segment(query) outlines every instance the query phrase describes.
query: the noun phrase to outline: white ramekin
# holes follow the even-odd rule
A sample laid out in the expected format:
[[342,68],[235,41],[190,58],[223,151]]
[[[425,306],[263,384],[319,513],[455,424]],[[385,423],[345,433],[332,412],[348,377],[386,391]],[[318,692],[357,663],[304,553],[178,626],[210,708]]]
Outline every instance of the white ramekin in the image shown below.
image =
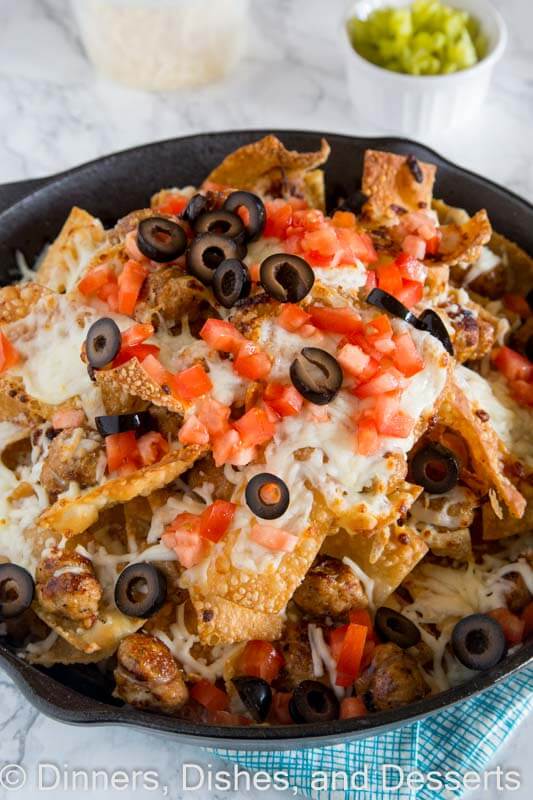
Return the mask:
[[409,5],[412,0],[357,0],[350,4],[348,13],[343,21],[341,34],[350,96],[358,118],[386,131],[407,134],[412,137],[422,137],[465,124],[477,114],[487,95],[493,70],[503,53],[507,42],[507,29],[501,16],[488,0],[451,0],[449,4],[468,12],[479,21],[488,42],[488,54],[473,67],[449,75],[435,76],[414,76],[396,73],[379,67],[364,59],[353,49],[346,28],[347,19],[355,15],[363,19],[378,7],[399,7]]

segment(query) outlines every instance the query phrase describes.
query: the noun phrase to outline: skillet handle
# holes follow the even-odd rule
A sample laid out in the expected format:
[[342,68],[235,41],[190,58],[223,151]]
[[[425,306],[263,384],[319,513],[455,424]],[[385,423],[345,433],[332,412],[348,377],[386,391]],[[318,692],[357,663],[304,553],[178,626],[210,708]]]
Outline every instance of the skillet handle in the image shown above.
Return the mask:
[[0,184],[0,213],[5,211],[31,193],[36,190],[44,186],[49,182],[50,178],[46,177],[47,178],[30,179],[22,181]]

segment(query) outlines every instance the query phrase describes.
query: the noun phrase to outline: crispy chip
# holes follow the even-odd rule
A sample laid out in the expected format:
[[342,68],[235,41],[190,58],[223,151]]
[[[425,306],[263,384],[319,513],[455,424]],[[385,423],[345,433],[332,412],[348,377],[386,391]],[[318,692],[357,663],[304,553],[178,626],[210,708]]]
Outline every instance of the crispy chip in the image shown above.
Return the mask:
[[54,631],[71,646],[85,654],[99,653],[100,658],[105,658],[114,652],[122,638],[138,630],[143,626],[144,620],[122,614],[117,608],[110,606],[100,610],[99,617],[92,627],[84,628],[78,621],[54,614],[42,608],[38,602],[34,601],[33,608],[36,614]]
[[354,536],[342,531],[326,538],[321,552],[341,559],[346,556],[357,564],[373,583],[371,605],[376,607],[382,605],[389,595],[398,587],[405,577],[424,556],[429,549],[414,529],[407,526],[391,525],[390,536],[377,560],[372,560],[373,546],[371,537],[362,535]]
[[256,639],[271,641],[280,638],[283,622],[282,615],[269,613],[232,602],[214,594],[203,596],[194,589],[191,593],[192,603],[197,615],[197,630],[201,642],[212,646]]
[[105,233],[101,222],[85,211],[77,207],[73,207],[58,236],[48,249],[45,256],[39,265],[37,273],[37,279],[39,283],[55,291],[61,292],[70,291],[84,271],[89,260],[105,240]]
[[462,224],[451,223],[440,227],[442,237],[439,249],[439,258],[432,262],[435,265],[446,265],[450,267],[460,264],[468,265],[478,260],[481,254],[482,247],[490,241],[492,233],[492,229],[486,210],[480,210],[466,222]]
[[109,657],[115,652],[116,646],[114,642],[108,650],[98,650],[93,653],[88,653],[75,647],[58,635],[58,637],[51,647],[42,651],[27,651],[25,656],[27,661],[32,664],[50,668],[56,664],[68,665],[77,664],[86,664],[100,662]]
[[489,420],[482,419],[476,413],[476,405],[470,402],[455,374],[452,380],[448,395],[439,412],[439,419],[462,436],[469,448],[471,458],[476,474],[484,479],[489,487],[493,487],[514,517],[522,518],[525,508],[525,500],[504,473],[506,462],[509,458],[508,452],[496,433]]
[[21,378],[6,374],[0,376],[0,421],[10,421],[22,425],[32,426],[38,424],[51,417],[53,413],[57,411],[57,407],[42,402],[28,395]]
[[259,141],[243,146],[226,157],[221,164],[212,171],[206,180],[210,183],[253,191],[263,195],[280,195],[279,186],[282,195],[300,193],[313,203],[324,203],[323,179],[316,172],[316,168],[325,163],[329,155],[330,148],[326,140],[322,139],[320,150],[314,152],[302,153],[287,150],[277,137],[269,135]]
[[447,557],[459,561],[466,561],[472,556],[472,548],[470,532],[469,528],[463,528],[455,530],[450,530],[442,528],[427,527],[418,532],[419,537],[427,544],[431,552],[435,555],[442,558]]
[[74,499],[61,498],[49,509],[44,512],[38,520],[39,525],[49,530],[69,536],[81,533],[96,521],[100,512],[107,507],[127,502],[140,495],[144,497],[171,482],[189,468],[197,458],[205,452],[205,448],[193,446],[183,448],[169,454],[156,464],[139,470],[125,477],[112,478],[102,485],[87,489]]
[[[417,211],[431,206],[433,186],[436,172],[436,166],[415,160],[423,180],[419,183],[415,177],[416,168],[411,156],[406,156],[368,149],[365,153],[362,183],[362,192],[370,197],[364,208],[365,214],[373,220],[395,219],[404,211]],[[413,170],[408,164],[413,163]]]
[[120,408],[120,413],[125,413],[125,410],[139,410],[132,398],[139,398],[155,405],[164,407],[175,413],[183,415],[185,409],[184,404],[172,394],[168,386],[168,393],[144,370],[137,358],[133,358],[124,364],[113,369],[99,370],[95,372],[96,380],[102,391],[102,396],[109,412],[109,404],[116,408]]
[[26,317],[40,300],[46,297],[52,297],[53,293],[45,287],[32,282],[10,285],[0,288],[0,325],[6,325]]
[[513,517],[505,510],[503,510],[503,515],[500,519],[492,507],[490,503],[485,503],[482,508],[482,518],[483,538],[487,540],[497,540],[506,538],[512,536],[525,534],[533,531],[533,486],[531,482],[533,476],[519,482],[518,488],[527,501],[526,509],[523,516],[518,519]]

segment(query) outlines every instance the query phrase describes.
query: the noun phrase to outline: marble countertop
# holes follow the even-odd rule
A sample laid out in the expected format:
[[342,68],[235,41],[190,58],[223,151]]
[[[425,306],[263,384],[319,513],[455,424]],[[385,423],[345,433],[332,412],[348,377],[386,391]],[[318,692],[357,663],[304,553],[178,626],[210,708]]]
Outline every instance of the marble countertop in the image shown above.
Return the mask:
[[[383,133],[361,125],[350,110],[338,46],[337,25],[345,0],[276,0],[252,2],[254,25],[250,54],[231,77],[221,83],[198,90],[161,94],[147,94],[115,85],[96,74],[86,60],[66,0],[25,0],[15,3],[0,2],[0,183],[51,174],[110,152],[147,142],[201,131],[258,127],[314,129],[356,134]],[[451,160],[500,182],[533,201],[533,46],[531,40],[533,8],[529,0],[495,0],[510,28],[510,45],[496,73],[491,92],[480,117],[463,130],[438,135],[423,141]],[[2,743],[0,747],[0,764],[19,763],[32,771],[39,761],[83,769],[114,768],[156,770],[168,786],[170,798],[186,796],[179,787],[178,772],[181,762],[217,763],[202,751],[138,732],[116,729],[73,729],[45,719],[26,702],[7,677],[0,673]],[[513,735],[494,763],[521,772],[523,786],[511,795],[517,798],[532,797],[533,775],[529,743],[533,735],[533,717]],[[94,790],[91,795],[98,800],[115,797],[118,791]],[[49,798],[68,797],[71,790],[58,788],[47,792]],[[293,796],[289,792],[262,792],[266,800]],[[471,800],[500,797],[497,792],[471,794]],[[156,796],[154,791],[138,789],[134,795],[142,799]],[[218,798],[218,793],[203,788],[194,796]],[[0,787],[0,800],[12,794]],[[244,800],[245,792],[237,791],[235,800]]]

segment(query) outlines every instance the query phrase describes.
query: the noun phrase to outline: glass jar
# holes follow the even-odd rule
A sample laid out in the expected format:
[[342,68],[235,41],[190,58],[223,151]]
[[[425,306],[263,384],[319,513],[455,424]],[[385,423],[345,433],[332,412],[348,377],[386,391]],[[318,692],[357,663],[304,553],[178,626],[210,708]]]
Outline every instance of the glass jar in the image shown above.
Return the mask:
[[134,88],[150,90],[169,90],[203,84],[221,78],[233,69],[240,59],[245,49],[248,20],[249,0],[71,0],[86,51],[94,65],[106,76]]

